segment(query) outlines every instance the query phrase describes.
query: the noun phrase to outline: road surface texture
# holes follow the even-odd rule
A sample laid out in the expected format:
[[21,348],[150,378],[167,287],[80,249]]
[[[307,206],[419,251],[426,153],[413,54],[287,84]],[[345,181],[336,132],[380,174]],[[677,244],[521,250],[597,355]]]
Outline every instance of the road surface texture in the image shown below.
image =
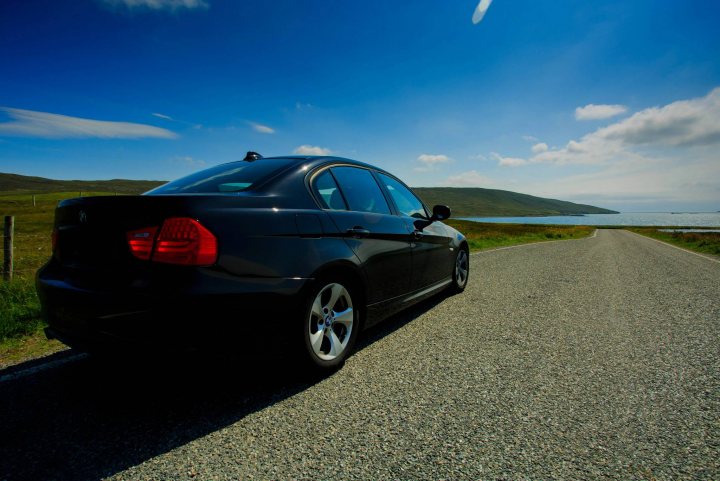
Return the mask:
[[358,351],[338,373],[321,380],[279,367],[262,355],[247,360],[240,366],[227,362],[111,367],[87,358],[0,382],[0,479],[230,480],[245,479],[607,479],[630,480],[720,479],[720,263],[624,231],[600,230],[595,238],[524,246],[472,255],[471,283],[463,295],[433,299],[365,334]]

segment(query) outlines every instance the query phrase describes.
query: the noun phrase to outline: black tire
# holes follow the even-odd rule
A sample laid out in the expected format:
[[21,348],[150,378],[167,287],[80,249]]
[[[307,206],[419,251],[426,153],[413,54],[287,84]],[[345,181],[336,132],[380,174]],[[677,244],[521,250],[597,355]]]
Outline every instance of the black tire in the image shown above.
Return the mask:
[[461,293],[466,287],[469,279],[470,267],[470,262],[469,253],[466,247],[462,247],[458,249],[453,269],[452,281],[449,287],[450,292],[455,293]]
[[353,284],[346,279],[338,276],[330,276],[315,281],[306,300],[302,320],[302,347],[300,355],[307,364],[315,370],[328,372],[340,368],[351,353],[358,335],[360,324],[360,311],[363,307],[360,303],[360,299]]

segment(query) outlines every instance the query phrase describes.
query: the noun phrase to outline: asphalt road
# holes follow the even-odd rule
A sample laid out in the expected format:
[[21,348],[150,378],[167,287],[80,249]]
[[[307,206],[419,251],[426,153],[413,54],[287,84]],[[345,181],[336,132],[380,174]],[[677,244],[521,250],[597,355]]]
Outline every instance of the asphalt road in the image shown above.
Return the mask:
[[376,479],[720,479],[720,263],[623,231],[600,230],[595,238],[524,246],[472,255],[471,282],[464,294],[431,300],[367,333],[359,349],[339,373],[317,380],[256,357],[243,363],[186,361],[182,365],[109,367],[86,358],[0,382],[0,480],[83,479]]

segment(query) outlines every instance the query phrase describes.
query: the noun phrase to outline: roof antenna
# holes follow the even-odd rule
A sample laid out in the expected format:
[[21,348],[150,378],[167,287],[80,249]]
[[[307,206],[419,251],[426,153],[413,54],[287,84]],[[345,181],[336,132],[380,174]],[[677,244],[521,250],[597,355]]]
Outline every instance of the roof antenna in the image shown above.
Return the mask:
[[264,157],[260,154],[256,152],[250,151],[248,151],[244,159],[243,160],[245,161],[252,162],[263,158]]

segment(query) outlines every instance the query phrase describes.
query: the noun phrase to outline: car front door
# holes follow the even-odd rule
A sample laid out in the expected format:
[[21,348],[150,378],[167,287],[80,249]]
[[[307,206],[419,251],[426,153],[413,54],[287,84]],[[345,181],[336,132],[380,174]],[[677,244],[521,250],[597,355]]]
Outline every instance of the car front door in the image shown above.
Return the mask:
[[454,259],[448,229],[440,222],[428,223],[428,213],[423,204],[412,192],[409,188],[395,178],[379,172],[378,177],[389,194],[412,236],[412,255],[413,271],[412,280],[413,290],[420,289],[450,277],[452,273]]

